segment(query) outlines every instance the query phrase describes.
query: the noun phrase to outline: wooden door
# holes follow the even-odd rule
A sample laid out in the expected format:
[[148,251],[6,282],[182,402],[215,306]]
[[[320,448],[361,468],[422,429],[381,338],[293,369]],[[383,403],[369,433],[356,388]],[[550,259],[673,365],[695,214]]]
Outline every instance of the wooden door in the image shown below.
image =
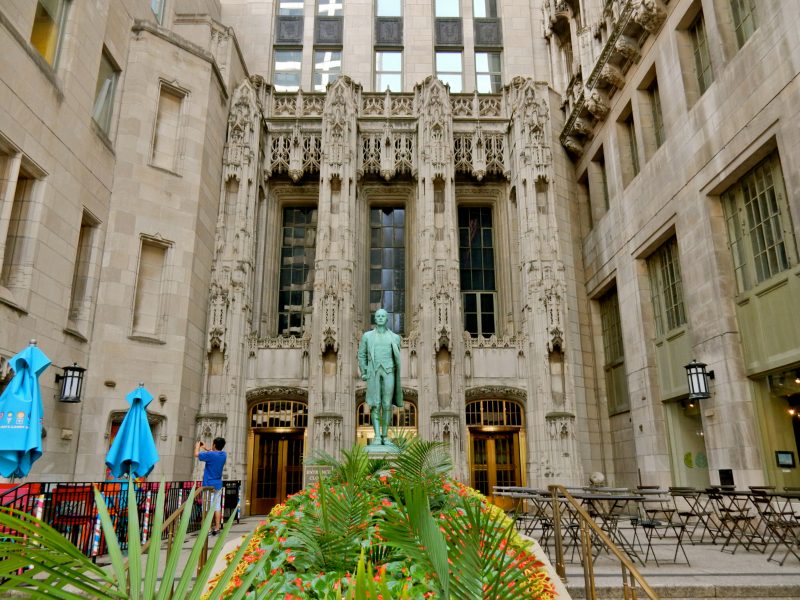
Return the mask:
[[471,432],[471,485],[495,504],[504,508],[510,508],[509,500],[501,497],[495,497],[492,492],[495,486],[516,486],[520,485],[519,437],[518,432],[499,432],[495,433]]
[[272,507],[285,501],[288,496],[301,490],[303,474],[302,464],[304,445],[304,433],[288,433],[258,432],[254,437],[252,482],[250,492],[250,514],[264,514],[269,512]]

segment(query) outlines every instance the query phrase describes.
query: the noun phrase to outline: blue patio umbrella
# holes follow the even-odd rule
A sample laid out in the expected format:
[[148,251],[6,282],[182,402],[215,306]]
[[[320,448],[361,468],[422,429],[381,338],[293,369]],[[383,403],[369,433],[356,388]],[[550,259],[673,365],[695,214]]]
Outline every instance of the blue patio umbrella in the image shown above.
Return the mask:
[[128,473],[131,477],[146,477],[159,459],[148,420],[146,408],[154,397],[140,384],[138,388],[126,395],[126,399],[131,405],[120,426],[116,436],[106,457],[106,464],[115,478]]
[[0,475],[9,478],[27,476],[34,462],[42,455],[42,432],[43,410],[38,377],[52,362],[32,341],[28,347],[13,357],[10,362],[15,374],[11,381],[0,397]]

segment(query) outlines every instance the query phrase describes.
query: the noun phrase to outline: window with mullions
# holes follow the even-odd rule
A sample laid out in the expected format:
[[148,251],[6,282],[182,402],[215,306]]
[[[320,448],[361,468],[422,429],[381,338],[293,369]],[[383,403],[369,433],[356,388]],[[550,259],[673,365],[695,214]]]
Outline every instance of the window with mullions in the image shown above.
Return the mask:
[[497,18],[498,16],[496,0],[473,0],[473,16],[476,18]]
[[437,78],[446,84],[449,84],[451,93],[461,93],[463,85],[463,79],[462,74],[463,70],[462,61],[462,52],[436,52],[436,72]]
[[317,14],[324,16],[343,16],[343,4],[342,0],[318,0],[318,9]]
[[275,50],[274,55],[274,69],[273,78],[274,86],[276,91],[297,91],[300,86],[301,69],[302,59],[302,50]]
[[732,13],[736,34],[738,47],[741,48],[754,32],[757,28],[756,15],[755,0],[730,0]]
[[315,51],[314,68],[314,91],[325,92],[328,84],[334,82],[341,74],[341,50],[322,50]]
[[701,11],[697,16],[689,28],[689,33],[691,38],[692,44],[695,67],[695,73],[699,86],[700,94],[704,93],[714,80],[709,50],[707,35],[703,15]]
[[500,93],[502,88],[501,73],[501,54],[498,52],[475,52],[475,58],[476,80],[476,89],[478,93]]
[[464,316],[464,329],[472,336],[488,336],[496,333],[496,321],[495,316],[497,298],[495,276],[492,223],[492,212],[490,207],[458,207],[460,278]]
[[673,237],[659,248],[647,261],[651,287],[651,296],[653,304],[657,335],[661,336],[685,324],[686,320],[683,300],[682,281],[678,251],[677,240]]
[[599,302],[600,306],[601,326],[604,351],[604,366],[608,405],[608,413],[611,415],[630,410],[624,360],[624,352],[617,292],[615,288],[606,294]]
[[310,323],[312,311],[314,267],[317,223],[317,209],[313,207],[288,207],[283,209],[283,219],[278,302],[278,334],[290,336],[301,336],[305,329]]
[[375,91],[383,92],[388,89],[392,91],[398,92],[402,91],[402,52],[398,51],[375,51]]
[[779,159],[776,152],[745,174],[732,188],[723,194],[722,200],[739,292],[743,292],[787,269],[797,261],[796,248]]
[[304,4],[303,0],[279,0],[278,9],[278,14],[281,16],[303,16],[304,10]]
[[388,314],[387,326],[394,332],[402,334],[405,329],[405,209],[397,207],[370,208],[370,262],[369,285],[369,304],[370,316],[380,308],[384,308]]

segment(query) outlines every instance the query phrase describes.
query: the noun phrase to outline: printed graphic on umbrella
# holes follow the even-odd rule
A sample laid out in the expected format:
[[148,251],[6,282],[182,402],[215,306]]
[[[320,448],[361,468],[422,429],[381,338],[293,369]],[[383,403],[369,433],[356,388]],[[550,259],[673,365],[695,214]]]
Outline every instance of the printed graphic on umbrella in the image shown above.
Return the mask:
[[33,339],[30,345],[9,360],[15,374],[0,398],[0,475],[8,478],[27,476],[34,462],[42,455],[42,432],[43,410],[38,377],[51,363],[48,357],[36,347],[36,343]]
[[118,478],[126,474],[133,478],[140,477],[146,477],[151,471],[159,458],[148,421],[146,407],[153,400],[153,396],[140,383],[138,388],[126,395],[126,399],[131,405],[120,426],[106,457],[106,464],[113,476]]

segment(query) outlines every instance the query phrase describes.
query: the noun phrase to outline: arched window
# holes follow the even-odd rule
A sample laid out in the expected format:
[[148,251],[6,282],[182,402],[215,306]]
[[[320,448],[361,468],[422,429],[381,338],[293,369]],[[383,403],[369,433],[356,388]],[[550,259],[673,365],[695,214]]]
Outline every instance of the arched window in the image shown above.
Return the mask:
[[271,400],[253,405],[250,412],[250,427],[255,428],[306,428],[308,423],[308,407],[304,402],[293,400]]
[[[404,407],[393,411],[391,427],[408,428],[417,429],[417,408],[415,404],[405,400]],[[360,427],[371,427],[369,406],[364,402],[359,404],[357,412],[357,425]]]
[[482,399],[469,402],[466,406],[466,420],[467,426],[482,426],[523,427],[522,407],[518,403],[509,400],[487,399]]

